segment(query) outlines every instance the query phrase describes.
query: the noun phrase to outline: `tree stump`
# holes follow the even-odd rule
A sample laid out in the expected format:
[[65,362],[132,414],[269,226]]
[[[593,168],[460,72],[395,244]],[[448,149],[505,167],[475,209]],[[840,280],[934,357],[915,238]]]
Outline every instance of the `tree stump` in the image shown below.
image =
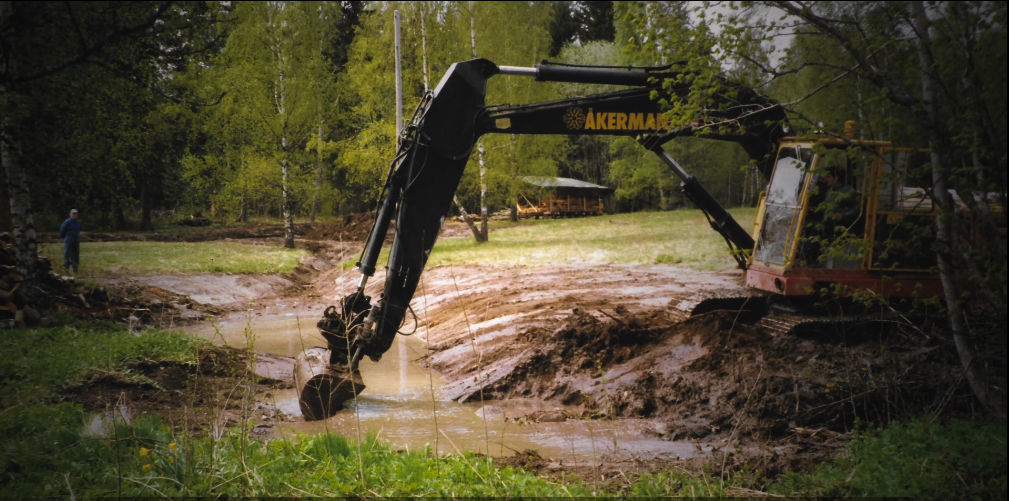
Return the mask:
[[365,386],[358,371],[351,372],[341,367],[330,365],[330,350],[318,347],[305,349],[296,359],[294,369],[294,378],[299,397],[299,406],[306,421],[324,420],[343,408],[344,403],[354,398],[364,390]]

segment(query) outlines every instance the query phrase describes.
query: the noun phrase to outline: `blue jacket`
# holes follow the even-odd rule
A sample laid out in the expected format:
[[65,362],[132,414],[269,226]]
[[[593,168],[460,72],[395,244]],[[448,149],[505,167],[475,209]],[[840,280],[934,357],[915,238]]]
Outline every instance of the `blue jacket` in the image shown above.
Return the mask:
[[82,228],[82,224],[79,219],[75,221],[73,218],[68,218],[62,225],[60,229],[60,236],[64,239],[64,243],[80,242],[80,235]]

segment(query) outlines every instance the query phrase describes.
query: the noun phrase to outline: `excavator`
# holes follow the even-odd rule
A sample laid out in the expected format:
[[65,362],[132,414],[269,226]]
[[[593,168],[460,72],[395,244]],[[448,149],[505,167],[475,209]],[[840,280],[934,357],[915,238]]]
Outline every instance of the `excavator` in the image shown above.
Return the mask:
[[[670,65],[658,67],[587,66],[545,62],[532,67],[498,66],[485,58],[453,63],[436,88],[424,97],[400,137],[400,146],[390,167],[372,230],[357,265],[362,274],[356,290],[326,310],[318,326],[329,347],[299,356],[294,374],[305,419],[324,419],[337,411],[365,388],[356,367],[364,355],[377,362],[389,348],[405,320],[416,288],[475,144],[483,134],[582,134],[628,136],[653,153],[682,181],[682,191],[724,239],[752,292],[738,297],[701,293],[679,297],[670,304],[671,316],[684,318],[713,310],[730,309],[757,319],[758,325],[772,335],[838,320],[837,312],[822,311],[824,293],[879,295],[888,298],[939,298],[943,291],[925,243],[914,246],[891,245],[911,235],[930,235],[935,211],[921,184],[915,184],[912,166],[927,163],[921,150],[897,147],[888,142],[855,140],[848,123],[846,136],[815,134],[809,137],[791,135],[782,105],[752,90],[722,80],[711,100],[718,104],[701,119],[683,127],[670,127],[654,94],[687,96],[690,79]],[[703,134],[703,138],[739,143],[770,183],[759,199],[755,221],[745,228],[661,146],[676,137]],[[535,104],[487,105],[487,82],[496,75],[527,77],[539,82],[564,82],[629,87],[623,90]],[[394,219],[394,234],[383,291],[377,299],[365,295],[365,286],[377,270],[379,255]],[[824,179],[848,184],[845,217],[827,217],[831,195]]]

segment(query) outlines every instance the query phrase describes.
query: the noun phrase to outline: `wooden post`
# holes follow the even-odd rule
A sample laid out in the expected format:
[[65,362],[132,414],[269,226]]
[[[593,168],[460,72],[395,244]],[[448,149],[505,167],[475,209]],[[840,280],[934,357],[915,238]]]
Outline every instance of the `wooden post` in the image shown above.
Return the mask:
[[395,68],[396,90],[396,150],[398,155],[400,144],[400,135],[402,128],[402,84],[401,61],[401,22],[399,9],[394,11],[395,47]]

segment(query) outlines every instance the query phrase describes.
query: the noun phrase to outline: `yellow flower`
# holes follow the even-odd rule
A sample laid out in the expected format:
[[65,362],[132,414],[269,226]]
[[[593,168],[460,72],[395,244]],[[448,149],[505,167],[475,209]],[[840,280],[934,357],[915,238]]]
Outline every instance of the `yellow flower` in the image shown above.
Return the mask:
[[146,457],[149,455],[150,451],[149,449],[141,447],[139,453],[140,457]]
[[824,393],[829,393],[830,391],[830,389],[828,388],[824,390],[826,392]]
[[178,448],[178,447],[177,443],[173,443],[175,442],[168,444],[168,448],[172,451],[176,451]]
[[152,468],[152,464],[146,464],[142,466],[144,472],[150,471]]
[[169,456],[168,459],[170,463],[174,463],[174,458],[173,456]]

